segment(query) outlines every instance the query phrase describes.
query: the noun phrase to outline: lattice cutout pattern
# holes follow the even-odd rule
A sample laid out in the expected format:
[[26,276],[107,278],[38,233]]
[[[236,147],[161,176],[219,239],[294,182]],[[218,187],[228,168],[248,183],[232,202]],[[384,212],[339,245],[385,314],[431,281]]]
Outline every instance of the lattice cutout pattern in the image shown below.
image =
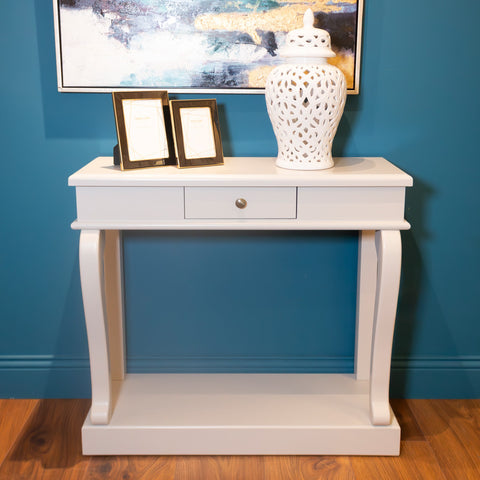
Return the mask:
[[333,140],[346,102],[346,82],[343,73],[337,68],[329,64],[313,65],[301,65],[287,64],[275,68],[267,79],[265,94],[268,111],[278,143],[278,152],[277,165],[284,168],[308,170],[329,168],[333,166],[331,151]]
[[304,47],[309,49],[314,48],[318,48],[322,47],[331,48],[331,42],[329,32],[315,28],[311,28],[310,30],[304,29],[299,30],[289,33],[286,42],[287,46]]

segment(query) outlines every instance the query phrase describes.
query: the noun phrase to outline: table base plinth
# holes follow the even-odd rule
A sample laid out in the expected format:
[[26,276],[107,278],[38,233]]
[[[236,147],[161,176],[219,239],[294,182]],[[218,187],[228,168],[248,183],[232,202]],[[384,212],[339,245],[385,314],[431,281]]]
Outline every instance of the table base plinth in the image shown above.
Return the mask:
[[332,455],[398,455],[400,446],[400,428],[392,412],[392,423],[386,426],[372,426],[369,416],[369,381],[356,381],[354,375],[342,374],[128,374],[124,381],[114,382],[115,410],[108,425],[93,425],[88,414],[82,430],[83,453],[87,455],[131,454],[162,455]]

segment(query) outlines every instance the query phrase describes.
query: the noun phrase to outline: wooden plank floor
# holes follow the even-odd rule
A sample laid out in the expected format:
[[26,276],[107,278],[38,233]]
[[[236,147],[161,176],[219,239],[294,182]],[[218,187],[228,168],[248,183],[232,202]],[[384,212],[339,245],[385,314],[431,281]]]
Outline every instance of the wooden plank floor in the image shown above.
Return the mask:
[[380,480],[384,479],[457,480],[480,479],[480,400],[393,400],[392,405],[402,429],[401,455],[397,457],[307,456],[145,456],[85,457],[81,455],[80,429],[89,408],[89,400],[0,400],[0,480],[81,480],[85,479],[146,480],[312,480],[317,479]]

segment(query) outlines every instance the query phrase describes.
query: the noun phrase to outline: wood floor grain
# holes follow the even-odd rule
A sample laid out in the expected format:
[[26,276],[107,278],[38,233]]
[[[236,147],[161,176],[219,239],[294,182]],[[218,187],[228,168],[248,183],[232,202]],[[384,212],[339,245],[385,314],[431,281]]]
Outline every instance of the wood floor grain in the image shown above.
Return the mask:
[[480,476],[480,406],[478,400],[406,400],[425,436],[431,446],[447,480],[478,480]]
[[279,479],[286,480],[315,480],[319,479],[326,480],[355,480],[354,473],[350,462],[349,457],[333,456],[271,456],[265,457],[266,475],[266,480],[275,480]]
[[37,400],[24,400],[0,399],[0,466],[12,447],[15,440],[20,433],[39,401]]
[[356,478],[366,480],[384,479],[397,480],[445,480],[440,466],[432,450],[426,441],[407,442],[401,444],[401,455],[398,457],[352,457],[351,461]]
[[401,439],[401,455],[397,457],[351,457],[351,461],[356,478],[368,480],[372,479],[411,480],[445,480],[440,466],[437,461],[433,451],[405,400],[393,400],[391,404],[402,430]]
[[198,480],[202,479],[215,480],[235,480],[239,479],[264,480],[264,462],[263,457],[259,456],[179,456],[177,459],[177,466],[175,480]]
[[52,479],[75,478],[77,465],[88,463],[88,459],[82,457],[80,445],[80,430],[89,407],[89,402],[81,400],[40,400],[36,407],[0,468],[0,479],[11,480]]
[[111,457],[107,456],[105,457],[91,457],[88,467],[84,472],[84,477],[93,480],[115,480],[119,479],[126,480],[148,480],[152,479],[159,480],[171,480],[175,477],[176,457],[166,456],[121,456]]
[[88,457],[81,454],[81,426],[88,411],[90,402],[85,400],[0,400],[0,480],[189,480],[397,480],[467,480],[480,478],[480,400],[393,400],[392,406],[402,429],[401,453],[399,457],[315,456],[134,456]]

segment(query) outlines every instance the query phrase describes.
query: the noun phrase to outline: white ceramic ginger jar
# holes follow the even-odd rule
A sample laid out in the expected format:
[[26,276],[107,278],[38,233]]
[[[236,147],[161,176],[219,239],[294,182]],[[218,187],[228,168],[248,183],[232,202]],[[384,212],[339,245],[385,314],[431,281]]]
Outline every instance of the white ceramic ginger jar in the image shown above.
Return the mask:
[[265,95],[268,112],[278,144],[277,166],[288,169],[307,170],[327,169],[334,165],[331,152],[333,140],[345,106],[347,88],[344,74],[336,67],[327,63],[327,59],[336,55],[331,49],[331,42],[329,32],[313,27],[314,18],[312,10],[308,9],[304,16],[304,27],[288,33],[285,46],[279,55],[288,59],[286,63],[277,67],[269,74],[266,82]]

